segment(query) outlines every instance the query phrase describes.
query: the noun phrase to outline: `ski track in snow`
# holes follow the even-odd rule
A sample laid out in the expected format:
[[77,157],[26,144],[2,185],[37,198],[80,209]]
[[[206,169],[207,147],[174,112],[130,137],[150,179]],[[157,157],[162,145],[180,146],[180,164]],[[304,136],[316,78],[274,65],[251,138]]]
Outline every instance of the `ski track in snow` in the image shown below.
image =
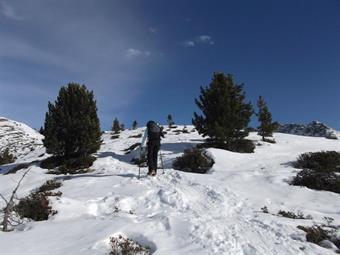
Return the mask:
[[[151,247],[155,254],[187,255],[238,254],[242,255],[299,254],[335,254],[331,251],[305,242],[304,234],[295,228],[298,224],[279,217],[261,213],[259,208],[267,202],[275,208],[292,205],[282,194],[295,195],[298,187],[292,187],[285,183],[283,179],[292,176],[292,168],[282,164],[294,159],[299,153],[328,147],[333,142],[333,148],[340,150],[340,144],[336,141],[327,141],[320,138],[298,138],[288,135],[278,135],[278,141],[289,146],[264,145],[257,148],[257,153],[251,155],[232,153],[213,149],[209,150],[216,162],[211,172],[204,175],[179,172],[170,168],[172,160],[186,148],[197,142],[200,138],[199,134],[168,135],[163,142],[164,161],[167,167],[164,175],[160,169],[156,177],[145,176],[146,168],[142,168],[142,178],[137,180],[138,168],[128,162],[137,152],[125,155],[122,151],[140,140],[129,136],[141,133],[141,129],[123,132],[120,139],[112,140],[109,133],[104,134],[104,141],[91,173],[71,176],[54,176],[63,180],[63,185],[60,189],[63,193],[62,198],[51,198],[53,206],[59,212],[46,222],[29,223],[12,233],[0,233],[1,254],[10,255],[25,253],[31,255],[89,254],[93,255],[108,254],[108,238],[114,234],[121,233]],[[329,207],[328,212],[338,220],[340,212],[333,209],[340,205],[339,196],[328,192],[317,193],[304,188],[301,192],[325,205],[321,198],[326,198],[334,203],[334,207]],[[21,195],[27,194],[46,180],[53,176],[43,175],[40,168],[34,167],[30,180],[23,184]],[[9,245],[18,241],[18,238],[28,238],[20,247]],[[306,205],[310,211],[315,212],[315,200]],[[0,192],[8,195],[11,185],[5,185]],[[309,141],[321,141],[319,146],[310,148]],[[11,177],[0,176],[2,182]],[[310,226],[311,222],[296,221]],[[295,203],[301,204],[304,197]],[[55,231],[62,234],[55,236]],[[289,152],[290,145],[294,150]],[[272,153],[276,155],[272,161]]]

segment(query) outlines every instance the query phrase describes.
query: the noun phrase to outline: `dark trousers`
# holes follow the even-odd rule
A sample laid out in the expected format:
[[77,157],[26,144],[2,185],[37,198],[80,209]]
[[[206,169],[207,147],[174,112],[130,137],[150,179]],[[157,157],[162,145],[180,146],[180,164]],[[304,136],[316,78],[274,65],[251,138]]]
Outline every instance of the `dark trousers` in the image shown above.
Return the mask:
[[151,172],[153,170],[157,171],[157,170],[158,152],[160,148],[160,141],[149,141],[148,144],[147,159],[149,172]]

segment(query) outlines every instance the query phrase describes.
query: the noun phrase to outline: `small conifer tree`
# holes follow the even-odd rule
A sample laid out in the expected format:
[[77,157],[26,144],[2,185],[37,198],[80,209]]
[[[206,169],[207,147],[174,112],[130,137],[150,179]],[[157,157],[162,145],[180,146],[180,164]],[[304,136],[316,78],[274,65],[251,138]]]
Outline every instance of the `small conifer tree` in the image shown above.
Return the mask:
[[[219,147],[225,148],[230,150],[239,151],[238,147],[242,144],[244,147],[244,139],[248,134],[247,127],[250,121],[250,118],[253,112],[251,103],[245,102],[245,93],[243,90],[243,84],[239,85],[235,83],[232,75],[226,75],[223,73],[214,73],[212,80],[209,86],[205,88],[201,87],[201,93],[198,99],[195,99],[196,104],[200,109],[203,115],[200,115],[195,112],[192,122],[198,132],[204,136],[208,136],[207,141]],[[252,143],[246,151],[252,151]]]
[[55,156],[67,158],[86,157],[92,153],[96,152],[99,148],[101,143],[101,135],[99,119],[98,120],[96,102],[92,91],[88,91],[85,85],[81,85],[76,83],[69,83],[67,87],[62,87],[56,100],[54,103],[49,102],[44,125],[44,133],[45,137],[43,142],[47,152]]
[[133,130],[137,129],[138,125],[137,121],[135,119],[132,124],[132,130]]
[[42,135],[44,135],[44,128],[41,126],[39,130],[39,133]]
[[4,149],[1,153],[0,151],[0,165],[12,163],[14,162],[16,158],[10,153],[9,148]]
[[170,113],[167,117],[167,119],[168,127],[171,128],[175,123],[173,120],[172,116]]
[[118,119],[119,118],[115,118],[113,122],[112,128],[112,132],[113,130],[115,134],[118,134],[121,130],[121,125]]
[[258,111],[258,121],[260,122],[260,126],[258,128],[258,135],[262,136],[261,137],[264,142],[266,137],[272,137],[273,133],[277,126],[276,122],[272,123],[272,115],[269,111],[266,103],[263,97],[259,96],[257,103]]

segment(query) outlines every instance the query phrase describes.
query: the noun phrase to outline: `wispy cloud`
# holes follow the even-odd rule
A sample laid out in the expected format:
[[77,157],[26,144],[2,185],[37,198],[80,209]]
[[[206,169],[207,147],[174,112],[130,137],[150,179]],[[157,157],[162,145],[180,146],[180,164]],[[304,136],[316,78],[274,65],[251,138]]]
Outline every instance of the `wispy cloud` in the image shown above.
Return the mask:
[[193,41],[191,40],[187,40],[182,43],[184,47],[195,47],[196,45],[197,44]]
[[129,60],[134,59],[140,57],[147,57],[151,55],[151,52],[150,51],[146,51],[145,49],[145,51],[137,49],[131,48],[127,49],[126,52],[125,57]]
[[19,15],[16,13],[15,9],[11,5],[4,1],[1,1],[0,4],[0,10],[3,15],[9,19],[16,20],[22,20],[23,18]]
[[149,29],[148,29],[150,33],[154,33],[154,34],[158,33],[159,30],[157,28],[153,27],[149,27]]
[[212,37],[208,35],[202,35],[195,37],[196,38],[186,40],[182,42],[182,45],[185,47],[194,47],[200,45],[214,45],[215,42],[214,41]]
[[214,43],[214,42],[211,36],[205,35],[200,35],[202,36],[198,36],[196,39],[196,42],[199,43],[204,44],[208,44],[213,45]]

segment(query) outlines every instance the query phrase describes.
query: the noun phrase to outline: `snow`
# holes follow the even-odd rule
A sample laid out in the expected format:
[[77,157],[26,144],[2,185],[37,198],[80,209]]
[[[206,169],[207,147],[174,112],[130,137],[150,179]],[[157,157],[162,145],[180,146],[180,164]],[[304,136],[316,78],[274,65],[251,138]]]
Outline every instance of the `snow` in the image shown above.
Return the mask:
[[[322,223],[325,216],[334,218],[334,224],[340,224],[340,199],[339,194],[323,191],[316,191],[301,187],[292,186],[287,183],[299,170],[292,168],[290,162],[294,161],[299,154],[310,151],[331,150],[340,150],[340,141],[316,137],[307,137],[275,133],[276,144],[262,143],[256,133],[251,133],[249,137],[258,145],[254,154],[242,154],[216,149],[208,149],[208,153],[214,158],[215,163],[211,171],[203,175],[176,171],[171,168],[172,161],[186,149],[202,141],[202,137],[196,131],[185,134],[168,133],[162,143],[162,152],[166,171],[159,170],[157,177],[146,176],[147,169],[142,167],[142,178],[138,179],[138,166],[130,164],[131,159],[138,154],[138,150],[126,155],[123,150],[142,139],[129,137],[143,132],[143,127],[133,131],[125,130],[118,139],[110,139],[112,132],[104,132],[103,143],[90,173],[74,175],[50,175],[37,166],[33,165],[29,174],[23,182],[18,194],[20,198],[33,191],[49,179],[56,178],[64,183],[59,189],[63,194],[60,198],[50,198],[53,208],[59,212],[45,222],[28,222],[9,233],[0,232],[1,255],[36,255],[87,254],[92,255],[109,254],[109,238],[120,234],[149,247],[157,255],[174,255],[242,254],[246,255],[269,254],[336,254],[333,250],[328,249],[306,242],[305,233],[297,228],[298,225],[310,226],[314,223]],[[0,192],[7,198],[25,169],[10,175],[0,175]],[[260,208],[266,205],[270,212],[275,214],[280,210],[302,212],[306,215],[310,214],[314,220],[294,220],[263,213]],[[25,155],[25,160],[37,160],[37,154]],[[188,126],[189,131],[194,127]],[[2,200],[0,206],[4,205]]]
[[[25,124],[2,117],[0,117],[0,153],[7,148],[9,148],[10,153],[14,155],[17,158],[16,163],[20,163],[31,162],[33,158],[37,159],[37,158],[45,153],[45,149],[42,142],[43,136],[38,132]],[[9,168],[13,167],[13,163],[9,165],[0,167],[0,173],[4,171],[6,172]]]

